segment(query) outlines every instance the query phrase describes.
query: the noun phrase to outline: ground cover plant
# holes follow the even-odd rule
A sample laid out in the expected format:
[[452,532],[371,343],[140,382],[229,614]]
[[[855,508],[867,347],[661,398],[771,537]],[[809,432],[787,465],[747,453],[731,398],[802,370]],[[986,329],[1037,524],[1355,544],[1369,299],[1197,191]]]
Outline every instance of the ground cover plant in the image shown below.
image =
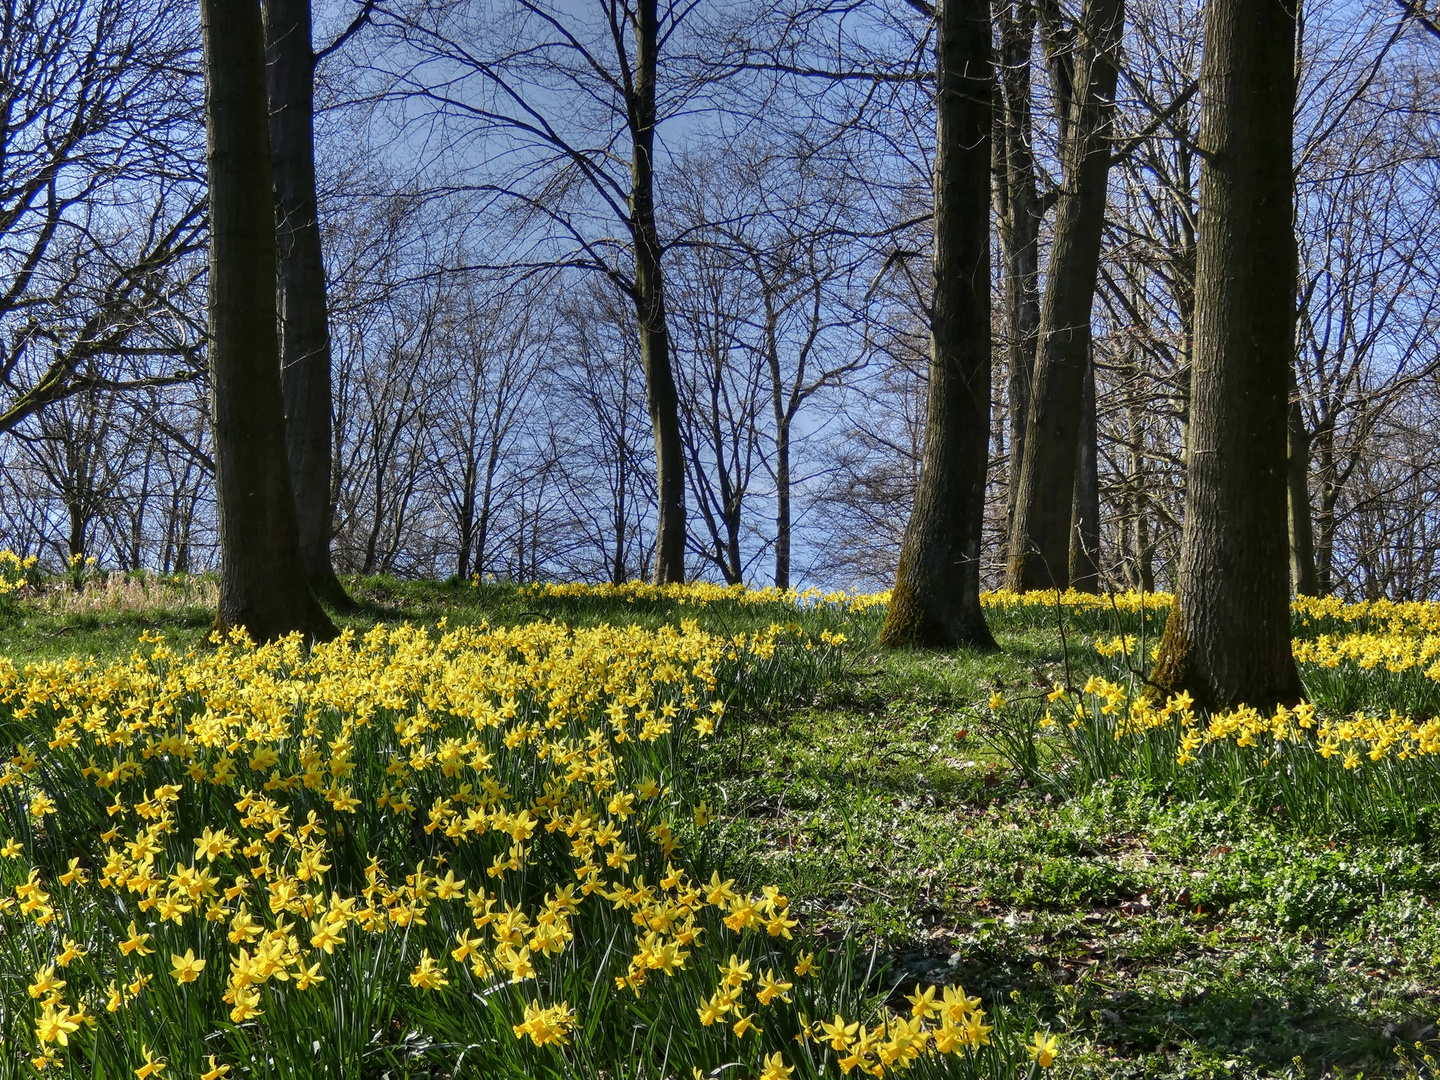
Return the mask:
[[1167,596],[987,595],[1003,656],[875,651],[884,599],[697,587],[603,587],[353,581],[366,607],[334,646],[211,644],[192,600],[204,579],[142,594],[103,577],[31,590],[0,634],[0,737],[14,749],[1,789],[0,1075],[148,1075],[717,1076],[926,1075],[1211,1076],[1430,1075],[1440,1004],[1440,873],[1435,868],[1435,610],[1428,605],[1297,603],[1296,645],[1313,708],[1209,717],[1146,693],[1146,664],[1168,608]]
[[[2,1074],[270,1076],[400,1074],[502,1076],[703,1075],[735,1069],[769,1079],[843,1072],[987,1075],[1025,1061],[1025,1025],[953,986],[917,988],[904,1011],[880,1012],[857,952],[810,942],[777,888],[701,871],[711,808],[686,781],[691,741],[710,737],[728,709],[775,709],[835,679],[844,637],[787,624],[717,636],[695,625],[569,627],[552,620],[449,628],[379,627],[307,651],[297,638],[258,648],[236,635],[181,654],[150,635],[126,658],[0,667],[0,729],[16,750],[0,777],[3,944],[0,948],[0,1037],[10,1054]],[[1043,1033],[1029,1056],[1048,1065],[1053,1052]]]

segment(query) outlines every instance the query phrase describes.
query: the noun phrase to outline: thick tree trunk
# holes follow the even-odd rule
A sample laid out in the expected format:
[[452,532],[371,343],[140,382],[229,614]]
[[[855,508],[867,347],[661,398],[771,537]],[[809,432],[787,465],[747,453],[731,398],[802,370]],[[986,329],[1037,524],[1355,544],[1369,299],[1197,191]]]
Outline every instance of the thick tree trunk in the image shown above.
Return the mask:
[[330,551],[333,511],[331,500],[331,356],[315,180],[313,121],[313,72],[310,0],[264,0],[270,138],[278,249],[277,292],[282,384],[285,409],[287,456],[295,498],[302,562],[314,593],[342,611],[356,608],[333,571]]
[[1032,139],[1031,66],[1036,16],[1033,0],[1001,0],[996,7],[1001,52],[998,83],[1000,90],[995,153],[998,235],[1004,264],[1009,447],[1007,477],[1006,536],[1008,543],[1017,501],[1040,316],[1039,277],[1039,234],[1042,217]]
[[202,0],[201,12],[206,90],[207,168],[210,197],[209,346],[221,568],[218,627],[244,627],[255,639],[268,640],[297,630],[312,638],[331,638],[337,632],[309,589],[300,554],[295,504],[287,464],[275,310],[276,231],[271,185],[263,31],[259,4]]
[[897,578],[880,642],[892,646],[996,648],[980,604],[980,553],[990,430],[991,369],[989,191],[992,78],[989,10],[987,0],[941,0],[936,18],[937,132],[934,184],[934,238],[931,350],[924,450],[914,504],[903,541]]
[[659,37],[657,0],[639,0],[636,23],[636,67],[633,91],[628,96],[627,105],[632,144],[630,212],[635,255],[634,297],[638,322],[641,359],[646,378],[647,400],[656,445],[657,539],[655,578],[657,584],[683,583],[686,533],[683,460],[678,399],[670,351],[661,266],[661,250],[655,216],[653,151],[656,119],[656,72]]
[[1069,580],[1074,589],[1094,593],[1100,589],[1099,555],[1100,535],[1099,519],[1098,438],[1096,388],[1093,357],[1086,369],[1083,385],[1079,426],[1078,451],[1073,498],[1072,520],[1073,524],[1069,563]]
[[86,547],[89,517],[80,499],[72,499],[66,506],[69,523],[67,545],[68,553],[71,559],[84,556]]
[[1212,0],[1207,10],[1202,67],[1200,233],[1197,254],[1195,342],[1186,507],[1176,601],[1167,622],[1153,681],[1164,691],[1188,690],[1202,707],[1227,706],[1242,702],[1261,708],[1298,700],[1302,691],[1291,650],[1286,509],[1287,412],[1295,325],[1294,189],[1291,156],[1296,10],[1283,0]]
[[1090,351],[1090,323],[1099,266],[1110,158],[1118,55],[1123,24],[1123,0],[1085,0],[1074,55],[1074,81],[1062,157],[1062,180],[1042,308],[1017,498],[1007,549],[1007,586],[1016,589],[1064,587],[1068,582],[1072,508],[1084,377]]
[[1310,442],[1292,366],[1291,373],[1290,398],[1287,413],[1287,497],[1291,587],[1296,595],[1318,595],[1319,586],[1316,566],[1314,531],[1308,485]]

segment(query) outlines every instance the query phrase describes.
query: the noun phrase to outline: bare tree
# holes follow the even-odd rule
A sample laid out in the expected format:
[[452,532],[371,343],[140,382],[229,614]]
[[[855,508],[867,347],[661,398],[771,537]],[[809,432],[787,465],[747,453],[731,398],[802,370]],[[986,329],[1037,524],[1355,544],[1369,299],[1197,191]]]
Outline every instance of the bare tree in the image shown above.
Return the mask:
[[405,568],[416,537],[413,515],[422,509],[420,496],[433,460],[434,418],[440,383],[447,376],[432,367],[446,301],[439,281],[431,279],[391,292],[384,306],[369,309],[367,319],[349,329],[336,375],[336,424],[342,451],[337,461],[337,550],[342,566],[362,574],[389,573]]
[[272,163],[278,245],[277,294],[282,381],[286,412],[286,443],[305,572],[316,595],[342,611],[355,606],[334,573],[330,551],[333,522],[331,492],[332,413],[331,360],[314,157],[314,81],[316,58],[312,44],[310,0],[263,0]]
[[1205,707],[1246,702],[1259,707],[1299,700],[1301,688],[1291,649],[1285,490],[1286,420],[1295,320],[1294,180],[1290,158],[1274,149],[1291,145],[1295,94],[1296,15],[1283,0],[1211,0],[1207,12],[1201,78],[1201,190],[1197,277],[1196,353],[1192,381],[1191,445],[1187,463],[1187,505],[1176,602],[1168,618],[1153,678],[1163,690],[1187,690]]
[[980,606],[980,549],[990,429],[990,323],[989,180],[992,91],[989,4],[972,0],[943,0],[937,12],[936,71],[935,231],[930,365],[923,463],[882,639],[883,644],[996,648]]
[[764,450],[759,423],[762,411],[763,363],[758,352],[743,347],[742,325],[755,319],[755,296],[746,294],[735,255],[718,245],[691,245],[683,258],[674,260],[671,278],[675,303],[682,415],[681,437],[687,452],[687,474],[699,521],[707,531],[705,536],[692,536],[692,550],[716,568],[727,583],[743,583],[750,566],[741,549],[747,497],[760,470]]
[[200,117],[194,106],[193,17],[183,5],[163,0],[134,4],[114,0],[42,0],[8,6],[0,48],[0,233],[6,267],[0,302],[0,434],[9,431],[47,405],[79,392],[135,389],[192,380],[201,370],[203,328],[190,301],[190,287],[203,271],[203,180],[189,164],[198,158]]
[[561,305],[560,349],[546,376],[545,399],[555,404],[548,440],[556,464],[555,480],[565,512],[563,530],[571,537],[558,557],[558,567],[575,576],[621,583],[648,575],[654,559],[653,472],[644,468],[644,444],[651,438],[636,354],[638,347],[626,298],[602,279],[593,279]]
[[209,318],[210,360],[221,561],[220,626],[245,627],[256,639],[267,640],[296,630],[312,637],[331,638],[337,631],[311,594],[302,564],[284,441],[284,417],[274,312],[275,235],[264,67],[263,30],[258,6],[201,0],[206,80],[207,169],[211,223]]
[[455,537],[455,572],[461,579],[488,571],[505,504],[535,473],[524,466],[531,458],[520,444],[526,414],[539,405],[534,394],[545,351],[554,337],[555,318],[542,309],[555,301],[555,289],[532,287],[523,299],[468,275],[453,283],[459,294],[440,334],[440,347],[431,359],[452,374],[437,395],[437,455],[433,483]]
[[[510,266],[566,266],[603,272],[633,303],[655,447],[657,508],[656,579],[667,582],[683,580],[686,535],[683,450],[665,300],[664,247],[657,222],[658,128],[685,108],[696,87],[664,60],[693,5],[655,0],[600,0],[578,9],[529,0],[514,0],[491,20],[480,5],[461,4],[444,16],[391,14],[383,22],[415,62],[394,80],[387,94],[404,102],[427,101],[435,111],[426,123],[461,136],[467,148],[476,137],[504,147],[515,171],[478,180],[473,187],[523,211],[532,257],[518,257]],[[623,243],[605,231],[610,223],[622,226]]]
[[[1090,359],[1091,320],[1104,228],[1107,181],[1112,151],[1112,126],[1124,13],[1123,0],[1086,0],[1074,30],[1060,27],[1047,6],[1045,38],[1055,69],[1055,106],[1059,117],[1061,179],[1029,393],[1022,458],[1011,466],[1020,470],[1011,534],[1006,551],[1008,585],[1016,590],[1068,585],[1079,439]],[[1092,510],[1092,500],[1085,497],[1083,509]]]
[[1406,23],[1311,19],[1306,31],[1307,57],[1303,64],[1297,229],[1300,251],[1296,377],[1289,418],[1290,459],[1289,492],[1292,576],[1296,591],[1326,594],[1335,588],[1334,564],[1339,514],[1356,468],[1373,466],[1370,446],[1391,413],[1429,385],[1440,361],[1440,254],[1434,251],[1433,236],[1440,219],[1440,173],[1425,116],[1440,105],[1440,91],[1415,76],[1415,62],[1400,39]]

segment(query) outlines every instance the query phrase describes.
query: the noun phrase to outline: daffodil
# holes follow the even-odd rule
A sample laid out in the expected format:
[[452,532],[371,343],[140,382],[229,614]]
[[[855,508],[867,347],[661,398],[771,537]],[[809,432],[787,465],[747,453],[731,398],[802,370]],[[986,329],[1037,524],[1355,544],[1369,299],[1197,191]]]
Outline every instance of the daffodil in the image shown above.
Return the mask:
[[410,983],[412,987],[427,990],[434,990],[448,985],[448,980],[445,976],[443,969],[438,966],[436,960],[430,957],[427,949],[422,952],[422,956],[415,970],[410,974]]
[[1037,1031],[1033,1035],[1032,1042],[1026,1046],[1028,1057],[1042,1068],[1048,1068],[1054,1061],[1057,1055],[1058,1037]]
[[142,1064],[133,1071],[137,1080],[148,1080],[149,1077],[162,1075],[166,1067],[166,1063],[161,1059],[155,1057],[146,1045],[142,1044]]
[[198,977],[200,972],[205,966],[206,961],[195,957],[193,949],[187,948],[185,955],[172,953],[172,976],[181,983],[193,983]]

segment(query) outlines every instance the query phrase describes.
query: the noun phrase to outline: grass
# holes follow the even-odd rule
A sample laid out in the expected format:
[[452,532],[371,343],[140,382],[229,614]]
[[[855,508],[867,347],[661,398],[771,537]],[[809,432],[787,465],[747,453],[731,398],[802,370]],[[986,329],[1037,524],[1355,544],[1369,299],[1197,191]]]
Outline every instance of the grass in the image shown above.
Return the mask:
[[[375,579],[350,582],[363,611],[342,621],[358,629],[384,622],[515,625],[557,618],[578,627],[629,622],[652,628],[690,620],[719,633],[751,632],[777,621],[848,633],[843,672],[777,693],[753,694],[728,712],[719,736],[685,759],[697,792],[706,793],[719,818],[693,852],[697,862],[754,889],[766,882],[784,891],[805,928],[856,968],[848,982],[899,1007],[916,982],[954,984],[1011,1009],[1015,1023],[1063,1032],[1062,1055],[1051,1075],[1100,1078],[1434,1076],[1440,995],[1440,845],[1417,813],[1385,819],[1359,812],[1323,821],[1283,802],[1250,759],[1217,740],[1195,770],[1173,769],[1173,754],[1115,753],[1113,776],[1078,773],[1065,740],[1035,728],[1052,686],[1121,674],[1091,643],[1119,633],[1154,642],[1164,613],[1019,607],[994,612],[1001,655],[882,652],[872,646],[880,614],[797,613],[781,604],[689,606],[660,600],[542,596],[505,586]],[[111,658],[128,653],[141,631],[158,632],[180,649],[203,641],[210,612],[178,596],[90,606],[29,604],[0,631],[0,653],[23,664],[77,654]],[[1306,675],[1321,711],[1397,707],[1421,716],[1434,683],[1411,669],[1392,672],[1347,661]],[[1296,633],[1344,632],[1348,625],[1333,615]],[[361,1045],[384,1025],[372,1015],[355,1022]],[[426,1025],[402,1022],[392,1036],[401,1042]],[[884,978],[864,977],[873,952]],[[436,1058],[412,1046],[411,1062]],[[1331,787],[1352,777],[1325,773]],[[1403,783],[1385,799],[1405,798]]]

